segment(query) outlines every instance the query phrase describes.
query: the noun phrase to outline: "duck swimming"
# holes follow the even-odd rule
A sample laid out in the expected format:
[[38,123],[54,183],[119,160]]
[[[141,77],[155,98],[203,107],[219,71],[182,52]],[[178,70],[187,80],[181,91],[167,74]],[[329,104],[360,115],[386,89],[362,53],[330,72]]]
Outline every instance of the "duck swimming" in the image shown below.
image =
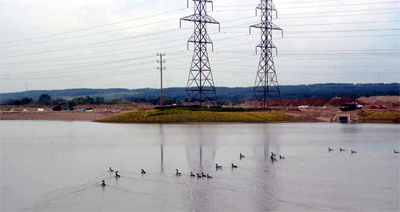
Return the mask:
[[272,154],[270,157],[272,161],[277,161],[277,160]]
[[198,172],[197,174],[197,178],[202,178],[199,174]]
[[141,169],[141,174],[146,174],[146,171],[143,169]]
[[232,168],[239,168],[237,166],[232,163],[231,164]]
[[272,156],[276,157],[276,153],[275,155],[272,151],[271,153],[271,157]]
[[351,149],[351,154],[353,154],[358,153],[356,151],[352,150]]
[[102,182],[101,186],[104,187],[106,186],[105,181],[103,179]]
[[242,154],[241,152],[240,155],[240,159],[244,158],[246,156],[242,155]]
[[394,150],[394,154],[399,154],[399,151]]
[[284,157],[280,155],[279,154],[280,158],[280,159],[284,159]]
[[114,172],[110,166],[109,168],[109,172]]
[[329,147],[328,148],[328,152],[332,151],[334,150]]
[[120,171],[116,171],[115,173],[115,177],[118,178],[121,176],[117,173]]
[[190,171],[191,174],[190,175],[191,177],[195,177],[195,175],[191,172]]
[[340,148],[340,152],[345,151],[345,149]]
[[205,177],[207,176],[203,173],[201,173],[202,178],[203,177]]
[[209,179],[213,179],[212,178],[211,176],[207,174],[207,178]]
[[216,169],[222,169],[222,166],[218,166],[217,162],[215,165],[216,165]]
[[178,172],[178,169],[176,169],[176,176],[181,176],[181,173]]

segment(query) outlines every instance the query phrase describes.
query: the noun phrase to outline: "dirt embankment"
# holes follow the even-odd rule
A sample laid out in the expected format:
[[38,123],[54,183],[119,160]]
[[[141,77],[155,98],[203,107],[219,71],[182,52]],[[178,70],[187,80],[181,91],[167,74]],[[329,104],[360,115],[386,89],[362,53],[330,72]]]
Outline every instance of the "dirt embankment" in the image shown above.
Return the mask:
[[400,96],[377,96],[375,97],[361,97],[357,99],[359,101],[365,103],[365,105],[369,106],[376,105],[385,106],[389,108],[393,108],[400,107]]
[[112,115],[116,114],[115,113],[109,112],[78,112],[63,111],[59,112],[1,112],[0,115],[0,120],[54,120],[77,121],[94,121],[100,118],[103,118]]
[[[30,106],[0,106],[0,120],[55,120],[78,121],[94,121],[98,119],[104,118],[121,112],[126,110],[145,109],[151,108],[151,106],[147,104],[116,104],[112,105],[80,105],[76,107],[74,111],[52,111],[52,107],[40,107],[32,105]],[[84,109],[87,108],[92,108],[94,111],[83,111],[79,112],[78,109]]]
[[[363,97],[356,100],[352,98],[334,98],[329,100],[321,98],[293,100],[283,100],[286,108],[285,114],[300,118],[304,122],[328,122],[335,121],[335,117],[342,114],[349,115],[352,122],[379,122],[392,123],[396,120],[384,120],[396,116],[394,119],[400,114],[400,96],[383,96],[381,97]],[[148,104],[117,104],[115,105],[81,105],[75,108],[93,108],[94,110],[90,112],[67,111],[53,112],[50,107],[42,108],[45,111],[38,111],[38,106],[22,106],[18,107],[12,106],[1,106],[0,120],[64,120],[71,121],[75,120],[82,121],[93,121],[117,114],[124,111],[130,111],[144,109],[149,109],[154,108]],[[364,105],[364,111],[359,110],[343,112],[338,109],[343,104],[356,101]],[[368,107],[372,105],[378,105],[387,106],[388,110],[369,110]],[[308,105],[310,108],[300,109],[297,108],[301,105]],[[251,107],[248,105],[242,105],[242,107]]]

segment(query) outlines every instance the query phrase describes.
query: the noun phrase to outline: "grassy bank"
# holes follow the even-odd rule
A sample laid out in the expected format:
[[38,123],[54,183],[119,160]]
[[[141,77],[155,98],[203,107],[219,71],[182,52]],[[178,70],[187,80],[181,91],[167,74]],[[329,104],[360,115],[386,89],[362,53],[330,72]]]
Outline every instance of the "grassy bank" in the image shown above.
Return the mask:
[[126,123],[174,123],[197,122],[246,122],[253,123],[276,122],[293,122],[300,121],[299,118],[291,116],[279,111],[255,111],[233,112],[221,112],[201,110],[168,109],[163,111],[154,109],[152,110],[142,110],[125,112],[108,117],[97,120],[101,122]]
[[394,122],[398,122],[400,118],[400,111],[396,110],[392,110],[386,111],[387,110],[382,110],[380,111],[363,111],[359,114],[359,119],[364,122],[377,122],[381,121]]

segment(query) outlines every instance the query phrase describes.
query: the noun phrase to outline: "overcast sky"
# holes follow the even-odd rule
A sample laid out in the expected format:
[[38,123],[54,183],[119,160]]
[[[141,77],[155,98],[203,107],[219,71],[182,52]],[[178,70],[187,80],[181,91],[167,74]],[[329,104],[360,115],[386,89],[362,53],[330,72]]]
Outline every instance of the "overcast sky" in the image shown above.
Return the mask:
[[[194,47],[187,50],[187,41],[193,32],[193,22],[182,22],[182,29],[179,29],[179,18],[193,14],[193,2],[190,0],[190,8],[186,8],[186,0],[155,1],[150,0],[0,0],[0,93],[30,90],[79,88],[159,88],[159,74],[156,53],[165,53],[166,66],[164,82],[165,87],[186,87]],[[278,49],[278,55],[274,57],[279,84],[283,85],[325,83],[357,83],[400,82],[400,0],[275,0],[279,18],[273,22],[284,30],[284,39],[279,32],[274,34],[274,42]],[[255,17],[255,8],[260,0],[214,0],[214,12],[209,8],[209,15],[221,23],[221,33],[216,25],[208,25],[208,31],[214,43],[214,53],[209,46],[209,57],[216,86],[238,87],[253,86],[260,56],[255,54],[255,46],[260,42],[260,31],[254,28],[250,36],[248,26],[260,22],[260,17]]]

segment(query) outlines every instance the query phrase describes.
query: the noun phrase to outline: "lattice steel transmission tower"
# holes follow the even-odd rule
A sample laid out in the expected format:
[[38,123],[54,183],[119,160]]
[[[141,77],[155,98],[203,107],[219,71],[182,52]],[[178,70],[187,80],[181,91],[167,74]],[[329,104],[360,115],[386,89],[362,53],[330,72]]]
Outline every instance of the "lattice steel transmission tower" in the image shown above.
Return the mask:
[[[207,4],[209,3],[213,4],[212,0],[193,0],[194,4],[194,14],[180,19],[180,26],[182,20],[194,22],[194,32],[188,41],[188,50],[189,48],[189,43],[194,43],[194,51],[186,89],[186,92],[190,100],[194,102],[199,102],[201,108],[203,101],[205,104],[210,103],[213,105],[217,105],[216,92],[207,50],[207,45],[211,44],[213,49],[213,44],[207,32],[207,24],[220,24],[218,22],[207,14]],[[188,1],[188,8],[189,6],[189,0]]]
[[250,26],[250,35],[251,33],[251,28],[261,28],[261,40],[260,44],[255,48],[257,53],[257,48],[261,48],[261,53],[255,84],[253,89],[253,93],[256,99],[257,100],[262,102],[262,109],[270,109],[271,104],[271,100],[279,103],[281,108],[283,109],[283,105],[279,86],[274,63],[272,52],[273,49],[277,50],[276,46],[272,43],[273,31],[278,30],[282,31],[282,38],[283,36],[283,30],[274,24],[273,23],[273,12],[275,12],[277,17],[277,11],[275,6],[272,0],[261,0],[261,1],[256,8],[256,16],[257,14],[257,10],[261,10],[261,22],[262,23]]

